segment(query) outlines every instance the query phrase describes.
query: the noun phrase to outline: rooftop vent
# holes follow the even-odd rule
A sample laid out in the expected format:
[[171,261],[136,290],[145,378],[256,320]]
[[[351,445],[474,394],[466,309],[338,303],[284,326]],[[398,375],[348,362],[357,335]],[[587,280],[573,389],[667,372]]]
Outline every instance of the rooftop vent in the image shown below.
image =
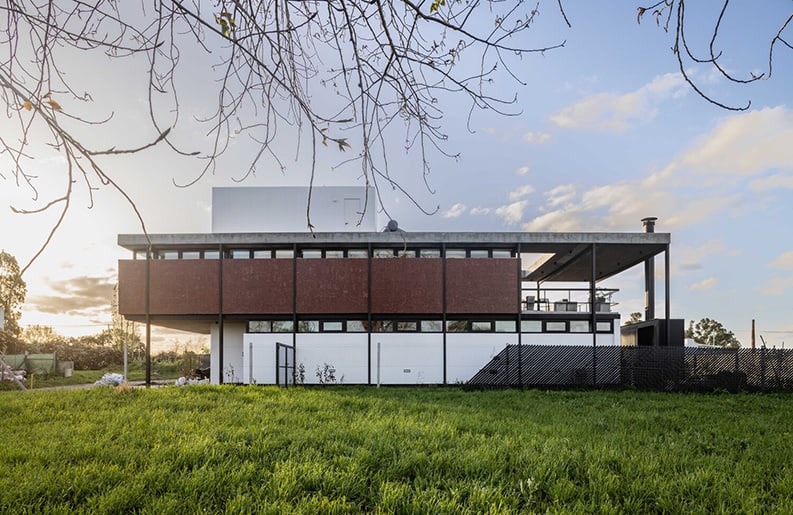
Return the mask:
[[401,230],[398,225],[397,221],[393,219],[391,219],[387,224],[383,232],[400,232]]

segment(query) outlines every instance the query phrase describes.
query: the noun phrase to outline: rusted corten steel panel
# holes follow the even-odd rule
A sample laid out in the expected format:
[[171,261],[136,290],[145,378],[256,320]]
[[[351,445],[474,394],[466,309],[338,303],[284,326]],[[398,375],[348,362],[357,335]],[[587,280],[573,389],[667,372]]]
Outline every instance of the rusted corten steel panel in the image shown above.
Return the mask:
[[217,260],[152,260],[150,264],[151,315],[194,315],[217,314],[219,305],[218,279],[219,269],[219,264]]
[[118,260],[118,279],[119,283],[118,294],[119,313],[126,316],[139,315],[145,315],[145,261],[133,260]]
[[223,260],[223,314],[291,314],[293,310],[293,281],[293,259],[241,259],[241,260]]
[[392,314],[441,313],[443,308],[443,265],[441,259],[393,258],[395,259],[373,259],[372,264],[372,312],[376,314]]
[[316,314],[353,313],[366,313],[368,308],[368,259],[341,259],[332,258],[328,259],[297,259],[297,313]]
[[[202,315],[218,313],[218,262],[201,260],[151,260],[150,265],[150,314],[154,316],[159,315]],[[142,260],[121,260],[119,264],[119,311],[125,315],[145,315],[145,270],[146,262]]]
[[464,314],[479,313],[483,314],[510,313],[517,313],[518,307],[518,275],[516,259],[447,259],[446,264],[446,284],[447,314]]

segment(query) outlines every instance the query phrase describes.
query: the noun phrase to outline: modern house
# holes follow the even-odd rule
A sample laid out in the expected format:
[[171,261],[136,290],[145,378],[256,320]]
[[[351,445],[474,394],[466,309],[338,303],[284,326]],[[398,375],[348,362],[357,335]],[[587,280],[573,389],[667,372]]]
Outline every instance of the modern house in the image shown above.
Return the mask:
[[[412,232],[400,230],[395,222],[377,225],[373,193],[363,188],[313,188],[310,208],[314,232],[305,231],[307,188],[218,188],[213,191],[212,232],[204,234],[153,234],[119,235],[118,244],[132,252],[131,259],[119,260],[119,310],[126,318],[155,325],[211,335],[211,379],[212,383],[281,384],[296,380],[308,383],[332,381],[348,384],[463,384],[507,348],[528,349],[538,346],[568,346],[611,347],[620,345],[620,314],[614,310],[616,290],[598,287],[600,282],[644,263],[646,299],[645,324],[654,327],[649,345],[666,345],[669,325],[669,234],[652,232],[654,219],[645,219],[645,233]],[[653,257],[664,254],[666,319],[655,320]]]

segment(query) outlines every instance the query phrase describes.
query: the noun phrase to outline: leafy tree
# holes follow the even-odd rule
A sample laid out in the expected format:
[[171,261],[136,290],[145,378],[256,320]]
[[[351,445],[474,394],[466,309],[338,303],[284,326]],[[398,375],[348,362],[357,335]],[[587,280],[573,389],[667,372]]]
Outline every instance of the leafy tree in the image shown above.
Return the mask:
[[37,325],[29,325],[22,333],[22,340],[29,346],[29,350],[41,348],[49,344],[62,343],[66,341],[65,337],[55,332],[51,326]]
[[720,322],[709,318],[704,318],[697,322],[691,321],[685,335],[688,338],[692,338],[696,343],[731,348],[736,348],[740,347],[740,343],[732,331],[728,331]]
[[4,313],[4,329],[0,331],[0,350],[4,349],[8,353],[15,353],[18,349],[21,330],[17,322],[21,316],[21,306],[24,302],[27,291],[25,281],[22,279],[19,266],[15,257],[4,251],[0,251],[0,306]]
[[634,312],[630,314],[629,318],[625,323],[624,325],[633,325],[638,323],[642,321],[642,314],[639,312]]

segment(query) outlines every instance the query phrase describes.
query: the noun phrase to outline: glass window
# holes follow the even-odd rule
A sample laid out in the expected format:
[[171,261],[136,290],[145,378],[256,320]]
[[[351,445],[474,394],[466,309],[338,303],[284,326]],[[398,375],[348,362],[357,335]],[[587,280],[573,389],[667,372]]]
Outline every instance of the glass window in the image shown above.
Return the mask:
[[248,325],[248,332],[253,333],[270,333],[270,321],[250,321]]
[[440,249],[420,249],[419,253],[420,257],[425,258],[439,258],[441,254],[441,253]]
[[189,260],[200,259],[200,252],[198,251],[183,251],[182,254],[182,259]]
[[372,332],[393,332],[393,321],[376,320],[378,321],[372,321]]
[[468,321],[464,320],[454,320],[452,321],[447,321],[447,332],[468,332]]
[[492,257],[501,259],[506,258],[510,258],[512,257],[511,252],[510,250],[493,250],[492,253]]
[[417,322],[413,321],[398,321],[396,325],[397,331],[406,332],[413,332],[417,331],[418,327]]
[[364,249],[351,249],[347,251],[347,257],[350,258],[368,258],[368,250]]
[[521,332],[526,333],[542,333],[542,321],[538,320],[521,320]]
[[275,251],[275,258],[282,259],[286,259],[293,258],[294,254],[293,250],[289,249],[281,249]]
[[547,321],[545,326],[547,332],[567,332],[567,326],[566,322],[551,321]]
[[322,332],[339,332],[343,331],[343,322],[339,321],[326,321],[321,324]]
[[516,323],[513,321],[495,321],[495,332],[507,332],[512,333],[516,332]]
[[344,254],[342,250],[326,250],[325,253],[325,257],[328,258],[343,258]]
[[586,333],[590,332],[590,325],[589,321],[570,321],[570,333]]
[[298,331],[302,333],[313,333],[319,331],[319,321],[307,321],[299,321],[298,326]]
[[246,249],[245,250],[239,249],[235,250],[231,250],[231,258],[234,259],[249,259],[250,257],[250,251]]
[[272,332],[285,333],[293,331],[293,321],[289,320],[284,321],[272,321]]
[[305,259],[318,259],[322,257],[322,251],[320,250],[315,250],[305,249],[301,251],[301,257]]
[[136,259],[145,260],[146,258],[146,251],[144,250],[138,250],[133,253],[133,258]]
[[212,260],[217,259],[219,259],[220,255],[219,251],[215,250],[207,250],[203,252],[203,258],[206,259]]
[[399,257],[408,258],[412,258],[416,257],[416,252],[414,249],[410,249],[406,250],[401,249],[397,251],[397,256]]
[[472,332],[492,332],[492,322],[487,322],[475,321],[471,323],[471,328]]
[[424,332],[442,332],[443,325],[441,320],[423,320],[420,325],[421,331]]
[[597,328],[597,332],[611,333],[612,331],[612,322],[610,321],[598,321],[596,325]]
[[445,254],[447,258],[465,258],[466,256],[466,251],[463,249],[446,249],[446,253]]
[[272,251],[270,250],[254,250],[253,253],[253,258],[256,259],[268,259],[272,257]]
[[162,251],[160,254],[162,259],[169,260],[175,260],[179,258],[179,252],[177,251]]
[[471,250],[470,253],[470,257],[473,258],[488,258],[489,256],[488,251],[486,250]]
[[373,257],[376,258],[390,258],[394,257],[394,254],[393,249],[374,249],[373,252]]
[[358,320],[348,320],[347,323],[347,332],[366,332],[366,322]]

